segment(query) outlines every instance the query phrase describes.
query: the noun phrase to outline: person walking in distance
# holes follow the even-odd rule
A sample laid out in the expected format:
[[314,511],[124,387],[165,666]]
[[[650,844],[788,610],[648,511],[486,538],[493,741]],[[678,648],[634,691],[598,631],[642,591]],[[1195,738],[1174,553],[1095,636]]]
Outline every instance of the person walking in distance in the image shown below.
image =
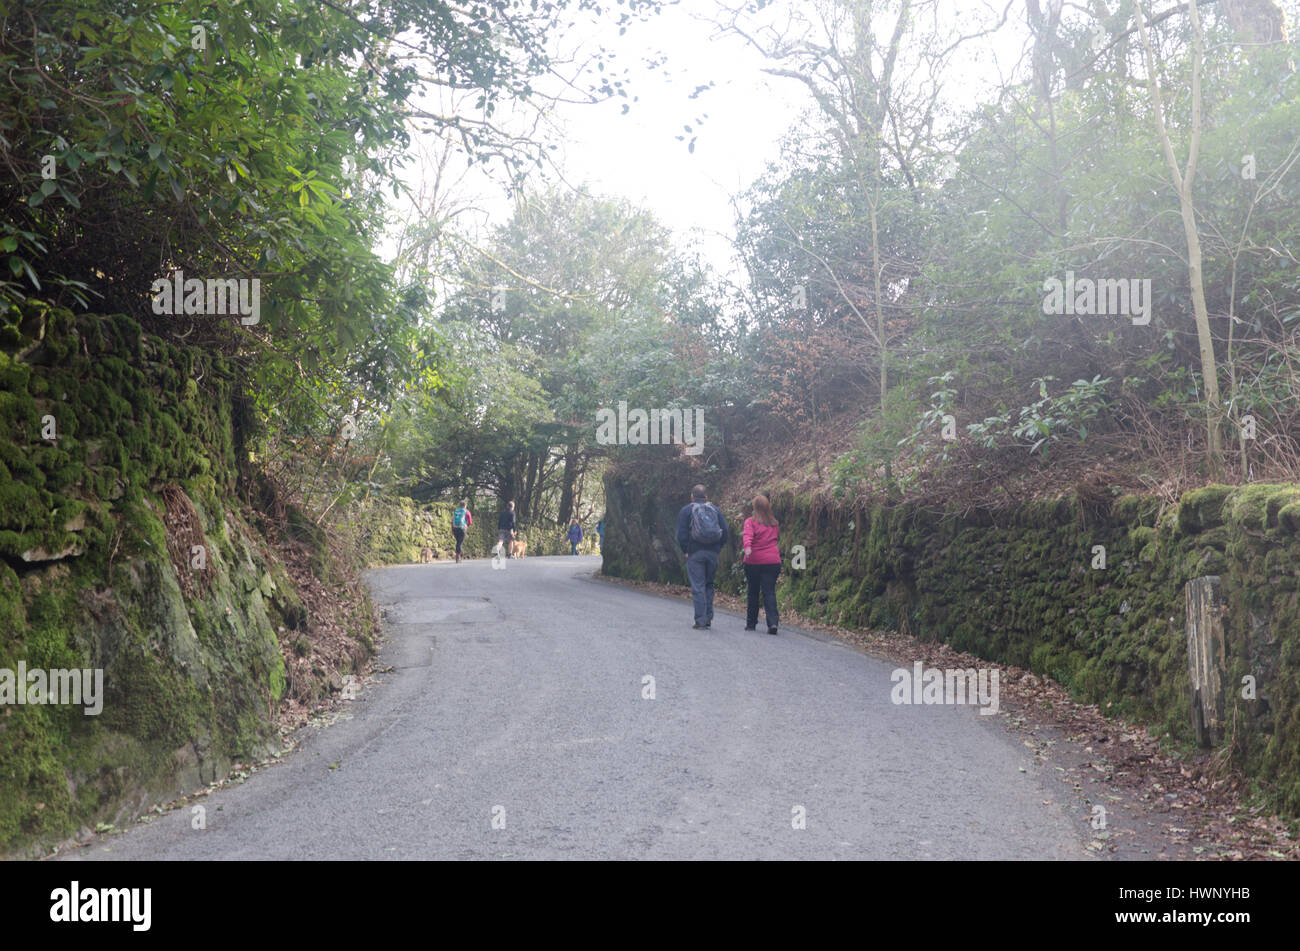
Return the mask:
[[573,519],[567,531],[567,538],[571,547],[571,555],[578,555],[578,546],[581,542],[583,537],[583,531],[577,519]]
[[504,556],[508,558],[512,557],[510,543],[516,536],[516,526],[515,503],[511,500],[500,514],[498,522],[498,531],[499,545]]
[[453,513],[453,525],[452,530],[455,541],[455,563],[459,563],[462,557],[462,548],[467,528],[472,527],[472,515],[467,507],[467,500],[462,500]]
[[753,515],[745,520],[742,533],[744,569],[747,581],[747,610],[745,630],[756,630],[760,592],[762,597],[768,635],[777,635],[779,618],[774,586],[781,569],[781,558],[778,546],[779,524],[773,514],[769,500],[764,495],[757,495],[752,502]]
[[708,501],[704,485],[695,485],[691,491],[691,502],[679,511],[677,522],[677,541],[686,558],[686,571],[690,581],[695,618],[694,629],[708,629],[713,617],[714,586],[720,550],[728,539],[727,523],[721,511]]

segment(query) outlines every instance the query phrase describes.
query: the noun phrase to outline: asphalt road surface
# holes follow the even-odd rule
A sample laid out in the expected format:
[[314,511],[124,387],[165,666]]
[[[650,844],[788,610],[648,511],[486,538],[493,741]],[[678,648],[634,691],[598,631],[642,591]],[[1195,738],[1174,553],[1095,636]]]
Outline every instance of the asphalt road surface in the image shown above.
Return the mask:
[[194,830],[185,807],[68,854],[73,859],[1011,859],[1088,857],[1076,825],[1057,803],[1059,790],[997,716],[979,716],[975,706],[896,705],[890,700],[892,663],[798,630],[744,632],[742,617],[720,610],[709,631],[694,631],[690,604],[594,580],[599,558],[545,557],[511,561],[496,571],[488,560],[388,568],[371,573],[372,590],[388,621],[381,661],[396,668],[346,706],[345,718],[324,729],[307,727],[301,746],[279,763],[206,798],[206,829]]

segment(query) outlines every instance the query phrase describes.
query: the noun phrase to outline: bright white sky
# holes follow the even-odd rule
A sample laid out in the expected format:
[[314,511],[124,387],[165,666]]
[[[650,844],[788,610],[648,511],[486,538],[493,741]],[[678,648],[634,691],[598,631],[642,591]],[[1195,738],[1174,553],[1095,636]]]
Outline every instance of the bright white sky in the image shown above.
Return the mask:
[[[764,75],[762,57],[735,37],[712,38],[715,28],[701,18],[714,8],[713,0],[683,0],[659,15],[631,26],[622,38],[612,28],[586,37],[571,34],[557,38],[561,48],[600,44],[617,54],[614,66],[630,68],[631,93],[639,98],[628,115],[621,115],[624,98],[597,105],[562,105],[555,111],[552,138],[561,148],[555,159],[569,185],[587,185],[598,194],[622,197],[646,208],[685,241],[696,241],[717,271],[736,279],[743,278],[731,252],[735,213],[733,203],[778,155],[781,141],[812,103],[801,83]],[[949,97],[970,105],[1014,67],[1022,52],[1025,35],[1023,0],[1012,0],[1012,12],[993,49],[988,39],[973,41],[963,73],[949,78]],[[473,195],[479,227],[507,220],[512,207],[499,186],[474,173],[457,184],[458,196]],[[937,14],[943,27],[958,23],[963,33],[976,32],[976,24],[998,19],[1009,0],[938,0]],[[778,0],[772,13],[781,22],[790,3],[811,11],[817,0]],[[644,59],[660,51],[668,57],[664,69],[651,71],[643,66]],[[881,30],[893,27],[893,13],[881,15]],[[691,100],[691,92],[712,82],[714,86]],[[408,179],[414,183],[421,173],[413,166]],[[691,137],[697,137],[693,154],[686,149]],[[922,30],[935,24],[930,18],[919,25]]]
[[[567,135],[561,164],[572,184],[588,183],[595,192],[621,196],[645,207],[682,237],[695,237],[703,243],[708,259],[721,269],[730,261],[734,219],[734,202],[778,155],[781,140],[813,105],[805,86],[793,80],[764,74],[765,59],[739,37],[718,35],[715,27],[703,19],[715,9],[714,0],[681,0],[680,4],[635,27],[622,37],[600,38],[599,42],[618,53],[618,62],[629,66],[654,49],[666,52],[668,79],[661,73],[634,72],[634,94],[640,97],[628,116],[620,116],[621,102],[565,108],[561,117]],[[951,75],[946,98],[970,106],[1015,65],[1028,32],[1023,22],[1023,0],[1011,0],[1012,13],[996,41],[986,38],[972,42],[963,65],[971,77]],[[939,0],[934,6],[942,29],[958,26],[963,33],[977,33],[977,23],[996,22],[1009,0]],[[787,6],[815,10],[817,0],[776,0],[769,21],[784,24]],[[878,32],[892,30],[897,13],[888,8],[880,14]],[[697,138],[694,153],[688,153],[684,125],[691,125]],[[935,25],[928,13],[922,13],[917,28],[924,30]],[[716,85],[692,101],[690,93],[711,81]],[[882,47],[888,40],[887,32],[877,38]],[[702,125],[694,120],[708,113]]]
[[[681,237],[700,240],[710,261],[720,268],[729,261],[734,218],[732,198],[741,194],[779,154],[779,141],[796,122],[807,101],[799,89],[761,74],[762,58],[733,39],[710,39],[711,28],[679,6],[668,9],[606,45],[619,53],[617,61],[631,67],[648,50],[663,50],[668,57],[663,71],[632,70],[632,94],[640,98],[626,115],[621,115],[622,101],[565,108],[560,118],[566,135],[559,162],[571,184],[586,183],[597,193],[621,196],[646,208]],[[711,0],[686,0],[688,7],[704,12]],[[714,86],[691,100],[691,92],[712,82]],[[692,138],[696,140],[693,154],[686,147]]]
[[[621,115],[622,98],[598,105],[561,105],[556,111],[550,137],[561,147],[556,159],[569,185],[587,184],[597,194],[623,197],[649,210],[684,242],[695,240],[718,272],[739,281],[744,278],[730,251],[734,228],[734,202],[778,155],[781,140],[812,104],[805,88],[795,81],[763,75],[764,59],[736,37],[713,38],[715,28],[702,18],[715,10],[715,0],[679,0],[678,4],[629,28],[624,37],[608,26],[585,36],[572,32],[556,38],[557,52],[601,45],[618,54],[614,65],[631,69],[631,92],[639,98],[628,115]],[[920,4],[918,31],[955,29],[969,35],[995,23],[1009,10],[1007,22],[995,35],[967,42],[945,75],[944,100],[962,110],[993,98],[991,90],[1016,75],[1027,54],[1028,40],[1024,0],[938,0]],[[478,208],[477,228],[504,223],[512,209],[500,185],[475,172],[456,183],[456,196]],[[792,8],[809,14],[831,0],[776,0],[766,14],[779,24]],[[892,28],[897,3],[881,4],[878,33]],[[666,70],[646,70],[642,61],[660,52],[667,56]],[[693,155],[678,137],[689,123],[697,140]],[[1294,23],[1299,0],[1281,0]],[[412,165],[406,178],[415,188],[423,171]],[[692,91],[712,81],[715,86],[691,100]],[[1066,18],[1078,18],[1081,8],[1069,3]],[[1103,0],[1109,10],[1128,0]],[[878,34],[878,47],[889,38]]]

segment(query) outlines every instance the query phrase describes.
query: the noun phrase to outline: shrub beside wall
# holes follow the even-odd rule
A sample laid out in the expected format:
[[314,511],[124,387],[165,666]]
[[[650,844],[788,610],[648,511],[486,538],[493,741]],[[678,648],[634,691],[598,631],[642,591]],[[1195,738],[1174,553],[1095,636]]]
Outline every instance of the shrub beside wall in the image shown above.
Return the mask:
[[[422,549],[428,546],[436,560],[454,558],[455,542],[452,532],[452,514],[457,506],[447,503],[420,504],[403,497],[373,498],[354,507],[341,521],[360,540],[370,564],[374,566],[419,563]],[[462,552],[469,558],[490,558],[498,540],[497,523],[499,512],[495,507],[479,509],[471,505],[474,523],[467,533]],[[527,556],[546,555],[568,555],[571,550],[560,526],[527,524],[516,535],[528,542]],[[598,553],[594,523],[584,526],[584,539],[578,549],[583,554]]]

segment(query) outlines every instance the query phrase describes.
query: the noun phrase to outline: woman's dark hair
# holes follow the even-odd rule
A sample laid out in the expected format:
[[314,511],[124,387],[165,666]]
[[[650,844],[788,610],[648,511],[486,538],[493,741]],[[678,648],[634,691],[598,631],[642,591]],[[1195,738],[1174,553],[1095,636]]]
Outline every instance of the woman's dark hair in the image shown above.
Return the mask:
[[779,523],[773,513],[769,500],[764,496],[760,494],[755,497],[752,502],[754,517],[759,523],[768,526],[778,527]]

